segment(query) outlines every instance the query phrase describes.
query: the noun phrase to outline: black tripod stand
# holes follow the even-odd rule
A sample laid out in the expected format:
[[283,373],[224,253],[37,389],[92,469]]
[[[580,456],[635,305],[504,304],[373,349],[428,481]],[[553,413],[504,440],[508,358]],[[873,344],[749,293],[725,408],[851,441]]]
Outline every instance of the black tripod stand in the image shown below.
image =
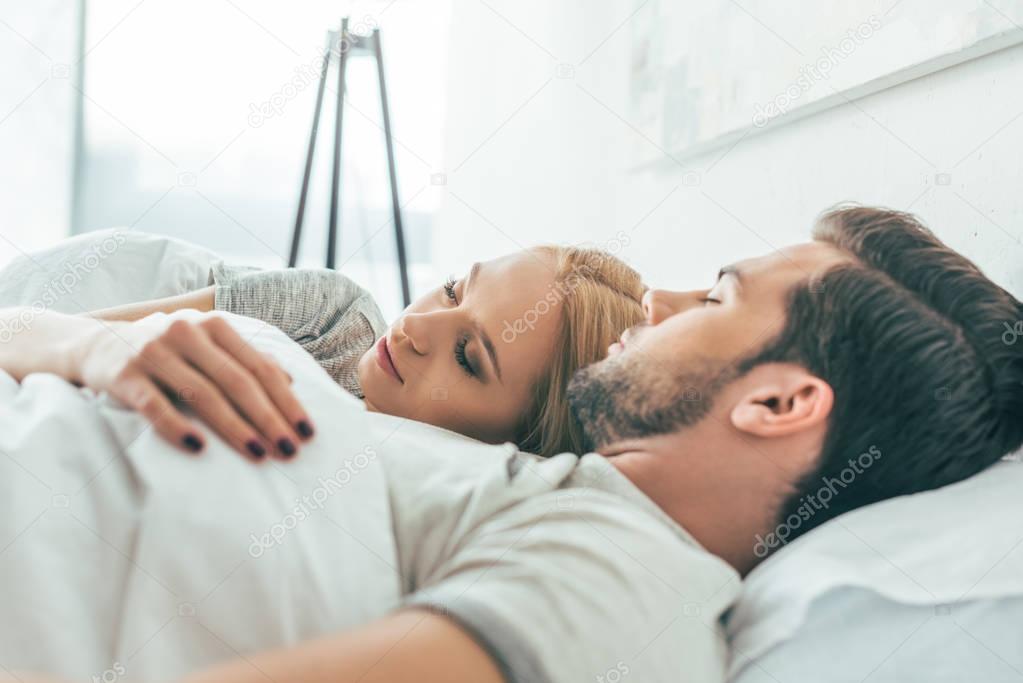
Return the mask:
[[398,193],[389,110],[387,100],[379,29],[374,29],[370,35],[362,36],[348,33],[348,17],[342,19],[340,32],[328,31],[326,52],[323,58],[311,131],[291,245],[288,267],[296,266],[313,160],[329,64],[334,53],[338,55],[338,81],[331,181],[331,193],[325,266],[334,269],[338,238],[338,218],[340,206],[341,147],[347,58],[359,56],[371,56],[376,60],[383,127],[387,157],[396,247],[404,307],[410,305],[410,295],[404,237]]

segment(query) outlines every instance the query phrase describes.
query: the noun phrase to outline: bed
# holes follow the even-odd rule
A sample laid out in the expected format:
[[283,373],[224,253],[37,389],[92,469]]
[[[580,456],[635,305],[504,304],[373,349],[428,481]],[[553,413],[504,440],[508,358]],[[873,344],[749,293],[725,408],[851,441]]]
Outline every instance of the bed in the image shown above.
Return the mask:
[[[886,501],[835,518],[773,554],[747,577],[740,597],[726,616],[726,626],[731,650],[729,677],[733,683],[801,682],[809,680],[877,682],[979,680],[994,683],[1023,681],[1023,472],[1023,453],[1016,453],[970,480],[938,490]],[[43,251],[17,258],[0,271],[0,305],[41,306],[70,313],[181,293],[209,285],[211,267],[220,260],[216,254],[185,242],[132,231],[116,229],[87,233]]]

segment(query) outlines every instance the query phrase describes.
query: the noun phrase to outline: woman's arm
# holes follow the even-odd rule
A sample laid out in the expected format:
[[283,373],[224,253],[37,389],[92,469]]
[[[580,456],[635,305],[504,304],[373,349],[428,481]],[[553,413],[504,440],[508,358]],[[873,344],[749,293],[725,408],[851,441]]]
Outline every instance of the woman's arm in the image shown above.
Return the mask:
[[79,357],[86,339],[102,327],[102,323],[90,319],[47,311],[40,312],[27,307],[0,308],[0,367],[19,382],[27,375],[36,372],[46,372],[56,374],[69,381],[80,384]]
[[183,309],[194,309],[204,312],[208,312],[214,309],[215,286],[211,286],[183,294],[141,302],[127,304],[88,312],[87,316],[104,320],[115,321],[135,321],[156,312],[170,313]]
[[145,417],[166,440],[195,453],[204,445],[198,429],[169,398],[187,393],[190,408],[238,451],[258,460],[273,452],[288,457],[295,453],[301,439],[312,435],[312,422],[291,391],[289,377],[271,357],[253,348],[220,316],[211,315],[196,323],[179,319],[167,324],[164,318],[139,322],[108,321],[22,307],[0,309],[0,366],[19,382],[31,372],[50,372],[71,382],[107,392]]

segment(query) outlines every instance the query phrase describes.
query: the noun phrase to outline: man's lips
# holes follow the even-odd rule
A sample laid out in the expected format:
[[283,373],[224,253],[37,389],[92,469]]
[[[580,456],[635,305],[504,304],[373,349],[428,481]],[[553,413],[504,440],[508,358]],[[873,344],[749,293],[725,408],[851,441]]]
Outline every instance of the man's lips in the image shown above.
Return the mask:
[[393,361],[390,351],[386,335],[380,338],[376,345],[376,362],[385,372],[389,374],[404,385],[404,381],[397,369]]

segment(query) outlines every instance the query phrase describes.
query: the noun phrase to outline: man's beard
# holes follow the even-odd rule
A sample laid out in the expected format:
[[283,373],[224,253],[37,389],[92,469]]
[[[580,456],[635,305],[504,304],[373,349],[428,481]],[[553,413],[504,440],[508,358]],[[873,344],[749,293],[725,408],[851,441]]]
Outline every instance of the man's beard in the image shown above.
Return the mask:
[[714,398],[721,389],[740,374],[736,366],[719,360],[698,359],[679,369],[657,367],[645,354],[624,352],[576,371],[566,390],[570,406],[583,431],[587,450],[597,450],[616,442],[671,433],[699,422],[708,414]]

